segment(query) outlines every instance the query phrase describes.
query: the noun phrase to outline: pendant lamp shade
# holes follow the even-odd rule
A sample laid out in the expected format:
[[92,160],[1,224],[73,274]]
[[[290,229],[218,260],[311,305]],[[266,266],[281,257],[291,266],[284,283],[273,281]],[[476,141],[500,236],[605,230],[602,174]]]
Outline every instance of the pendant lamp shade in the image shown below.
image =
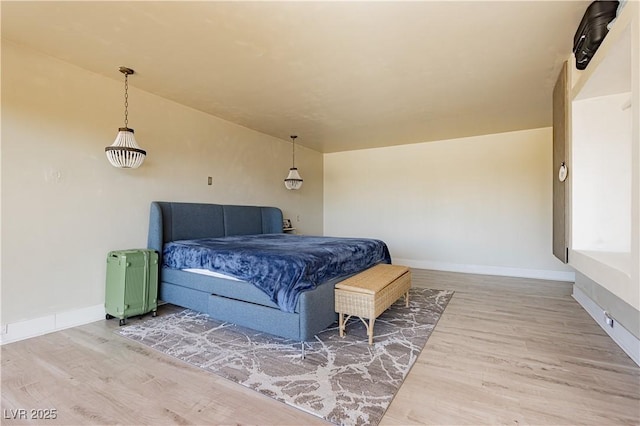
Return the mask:
[[114,143],[110,146],[105,148],[106,155],[109,161],[114,167],[123,168],[138,168],[144,161],[146,155],[146,151],[141,149],[136,142],[133,129],[123,127],[125,128],[120,128]]
[[291,137],[292,141],[292,166],[289,170],[289,173],[286,179],[284,180],[285,186],[288,190],[299,190],[302,186],[303,180],[300,175],[297,168],[295,166],[295,140],[298,136],[293,135],[289,137]]
[[128,128],[128,76],[134,73],[134,70],[124,67],[120,67],[120,71],[125,75],[125,127],[120,127],[114,143],[104,149],[109,162],[115,167],[120,168],[137,168],[143,163],[146,156],[146,151],[142,149],[136,142],[133,129]]
[[302,187],[303,180],[299,173],[297,168],[293,167],[289,169],[289,173],[285,181],[285,187],[290,190],[296,190]]

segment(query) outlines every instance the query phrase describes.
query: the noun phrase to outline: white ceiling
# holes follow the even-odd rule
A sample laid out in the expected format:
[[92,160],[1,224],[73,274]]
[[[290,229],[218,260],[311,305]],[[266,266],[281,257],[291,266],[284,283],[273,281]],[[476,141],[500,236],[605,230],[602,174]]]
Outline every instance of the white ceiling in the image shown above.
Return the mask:
[[298,143],[323,153],[426,141],[551,126],[551,92],[562,63],[571,53],[573,35],[589,1],[550,1],[296,2],[171,2],[155,1],[103,2],[1,2],[2,37],[122,82],[119,65],[136,69],[130,85],[284,140],[298,133]]

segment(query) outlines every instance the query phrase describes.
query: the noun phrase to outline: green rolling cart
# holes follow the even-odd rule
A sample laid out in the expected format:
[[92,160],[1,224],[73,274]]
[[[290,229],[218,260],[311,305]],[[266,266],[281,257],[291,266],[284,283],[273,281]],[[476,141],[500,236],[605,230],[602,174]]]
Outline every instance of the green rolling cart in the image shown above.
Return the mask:
[[155,318],[157,309],[158,279],[158,253],[152,250],[142,249],[132,249],[108,252],[107,261],[105,303],[106,319],[119,318],[121,326],[125,324],[128,317],[145,314],[151,312]]

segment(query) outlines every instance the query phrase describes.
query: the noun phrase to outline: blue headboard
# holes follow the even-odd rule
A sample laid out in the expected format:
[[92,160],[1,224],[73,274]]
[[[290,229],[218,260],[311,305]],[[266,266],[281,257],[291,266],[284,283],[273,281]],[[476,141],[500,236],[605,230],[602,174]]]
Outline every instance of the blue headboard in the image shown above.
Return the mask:
[[242,235],[276,233],[283,233],[283,216],[280,208],[272,207],[208,204],[153,201],[151,204],[147,248],[158,251],[162,256],[163,244],[170,241],[211,237],[221,237],[235,235]]

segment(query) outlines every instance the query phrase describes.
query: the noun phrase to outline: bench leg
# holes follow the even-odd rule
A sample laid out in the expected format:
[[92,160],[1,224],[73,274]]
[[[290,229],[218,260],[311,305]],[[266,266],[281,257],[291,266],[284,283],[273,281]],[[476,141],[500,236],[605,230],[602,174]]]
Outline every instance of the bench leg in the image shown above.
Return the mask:
[[409,292],[408,290],[405,294],[405,306],[408,307],[409,307]]
[[371,345],[373,344],[373,340],[374,326],[375,318],[370,318],[369,320],[368,332],[368,339],[369,345]]
[[344,337],[345,326],[344,321],[344,316],[342,312],[340,312],[339,315],[339,333],[340,337]]

